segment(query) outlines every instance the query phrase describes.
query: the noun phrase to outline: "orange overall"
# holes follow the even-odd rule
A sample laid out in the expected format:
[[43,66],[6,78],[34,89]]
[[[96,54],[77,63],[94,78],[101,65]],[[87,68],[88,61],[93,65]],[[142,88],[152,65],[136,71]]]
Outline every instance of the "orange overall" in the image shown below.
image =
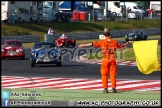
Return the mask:
[[117,70],[116,66],[115,53],[114,55],[116,48],[123,48],[124,46],[123,44],[119,44],[116,40],[112,40],[110,37],[106,37],[106,39],[104,40],[102,40],[98,42],[94,42],[91,44],[95,47],[100,47],[102,51],[102,63],[100,73],[101,71],[102,78],[102,82],[103,88],[108,88],[108,74],[110,71],[110,79],[112,86],[112,88],[116,88],[116,78]]

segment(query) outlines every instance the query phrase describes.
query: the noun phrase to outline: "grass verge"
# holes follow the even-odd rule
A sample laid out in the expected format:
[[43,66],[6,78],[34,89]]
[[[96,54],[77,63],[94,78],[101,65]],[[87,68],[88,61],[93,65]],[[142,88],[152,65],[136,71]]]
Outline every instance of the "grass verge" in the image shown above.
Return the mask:
[[115,21],[97,22],[68,22],[70,23],[62,22],[48,22],[30,23],[23,23],[8,24],[2,23],[1,26],[2,27],[1,32],[1,36],[10,36],[25,35],[36,34],[40,35],[40,40],[44,40],[44,34],[46,34],[48,30],[49,26],[50,27],[54,28],[56,33],[62,33],[79,32],[84,32],[103,31],[104,28],[107,27],[111,30],[127,30],[142,29],[157,28],[161,28],[161,20],[131,20],[123,22],[119,21]]
[[23,92],[26,93],[40,93],[41,95],[41,97],[15,97],[13,96],[9,98],[12,99],[29,100],[48,100],[69,101],[71,100],[76,101],[84,100],[95,101],[97,100],[102,101],[111,100],[130,101],[134,100],[135,101],[142,101],[146,100],[151,103],[152,102],[156,100],[157,102],[158,100],[158,105],[161,105],[161,99],[160,92],[146,91],[118,91],[118,93],[115,93],[115,94],[110,91],[111,92],[107,94],[103,94],[101,90],[80,90],[66,89],[68,90],[62,89],[6,89],[2,88],[2,91],[9,91],[13,93],[17,93],[21,95]]
[[[132,61],[136,61],[134,52],[133,48],[128,48],[121,50],[117,50],[115,53],[116,59],[119,60],[125,60]],[[101,60],[102,56],[102,54],[103,53],[99,52],[96,54],[97,53],[92,53],[87,55],[86,58],[90,60]],[[161,46],[159,45],[158,47],[157,54],[159,62],[161,61]]]

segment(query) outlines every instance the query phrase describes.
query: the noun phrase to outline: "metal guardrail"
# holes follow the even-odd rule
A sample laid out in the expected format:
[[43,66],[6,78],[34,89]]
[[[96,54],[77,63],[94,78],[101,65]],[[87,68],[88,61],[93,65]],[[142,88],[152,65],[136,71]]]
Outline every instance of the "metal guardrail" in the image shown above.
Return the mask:
[[[64,34],[68,34],[69,36],[70,37],[76,39],[74,40],[79,40],[94,39],[99,39],[99,35],[102,35],[103,33],[103,31],[99,32],[88,32],[72,33],[64,33]],[[24,43],[27,43],[40,41],[40,36],[38,35],[25,35],[23,36],[2,36],[1,39],[1,43],[5,42],[3,41],[5,40],[12,39],[16,39],[20,40]],[[123,37],[127,34],[133,32],[131,31],[136,31],[134,30],[112,30],[114,31],[110,31],[112,37]],[[154,35],[160,35],[161,33],[161,28],[154,28],[150,29],[136,29],[139,31],[143,31],[149,35],[149,36]],[[62,34],[53,34],[55,35],[51,35],[51,39],[54,40],[60,37]]]
[[[99,39],[99,35],[102,35],[103,33],[103,31],[99,32],[88,32],[74,33],[66,33],[64,34],[68,34],[70,37],[76,39],[74,40],[79,40],[94,39]],[[112,30],[114,31],[110,31],[112,37],[123,37],[127,34],[132,32],[136,30]],[[143,31],[150,36],[153,35],[160,35],[161,33],[161,28],[154,28],[152,29],[136,29],[139,31]],[[54,34],[56,35],[51,35],[52,39],[53,40],[59,38],[59,36],[63,35],[61,34]]]

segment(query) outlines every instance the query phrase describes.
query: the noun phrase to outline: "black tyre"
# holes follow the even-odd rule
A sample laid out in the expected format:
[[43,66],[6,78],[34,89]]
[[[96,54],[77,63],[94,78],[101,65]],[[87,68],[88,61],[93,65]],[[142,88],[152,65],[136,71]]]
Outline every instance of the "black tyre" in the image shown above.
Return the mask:
[[31,67],[35,67],[35,62],[31,59],[30,63],[31,61]]
[[25,55],[24,54],[21,58],[23,61],[25,59]]
[[3,60],[6,58],[2,57],[0,58]]
[[58,15],[53,16],[55,17],[53,21],[56,22],[58,22]]
[[74,41],[74,43],[72,45],[74,48],[76,44],[76,41]]
[[144,40],[147,40],[147,36],[146,37],[145,35]]
[[65,20],[67,22],[71,21],[70,20],[70,16],[68,15],[66,15]]
[[66,17],[64,16],[66,15],[62,15],[61,18],[61,19],[64,23]]
[[57,65],[59,67],[63,66],[62,65],[61,59],[61,55],[59,58],[60,62],[57,62],[56,66]]
[[56,65],[59,67],[63,66],[62,65],[62,62],[58,62]]
[[31,60],[31,67],[35,67],[35,62],[34,64]]
[[115,17],[117,17],[117,13],[115,12],[110,13],[115,15]]
[[146,36],[144,39],[145,40],[147,40]]
[[66,48],[67,47],[69,46],[67,40],[65,43]]
[[127,38],[125,38],[126,42],[128,42],[130,40]]
[[139,41],[141,39],[138,37],[137,36],[136,41]]

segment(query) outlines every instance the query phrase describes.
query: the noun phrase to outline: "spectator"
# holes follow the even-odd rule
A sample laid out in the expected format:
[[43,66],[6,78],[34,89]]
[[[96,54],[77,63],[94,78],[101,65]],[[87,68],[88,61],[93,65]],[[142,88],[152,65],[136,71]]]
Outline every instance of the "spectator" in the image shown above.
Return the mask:
[[55,32],[53,28],[49,28],[48,33],[48,34],[52,35],[56,33]]
[[52,27],[50,33],[51,35],[55,34],[55,32]]
[[49,28],[48,33],[49,34],[51,34],[51,28]]

